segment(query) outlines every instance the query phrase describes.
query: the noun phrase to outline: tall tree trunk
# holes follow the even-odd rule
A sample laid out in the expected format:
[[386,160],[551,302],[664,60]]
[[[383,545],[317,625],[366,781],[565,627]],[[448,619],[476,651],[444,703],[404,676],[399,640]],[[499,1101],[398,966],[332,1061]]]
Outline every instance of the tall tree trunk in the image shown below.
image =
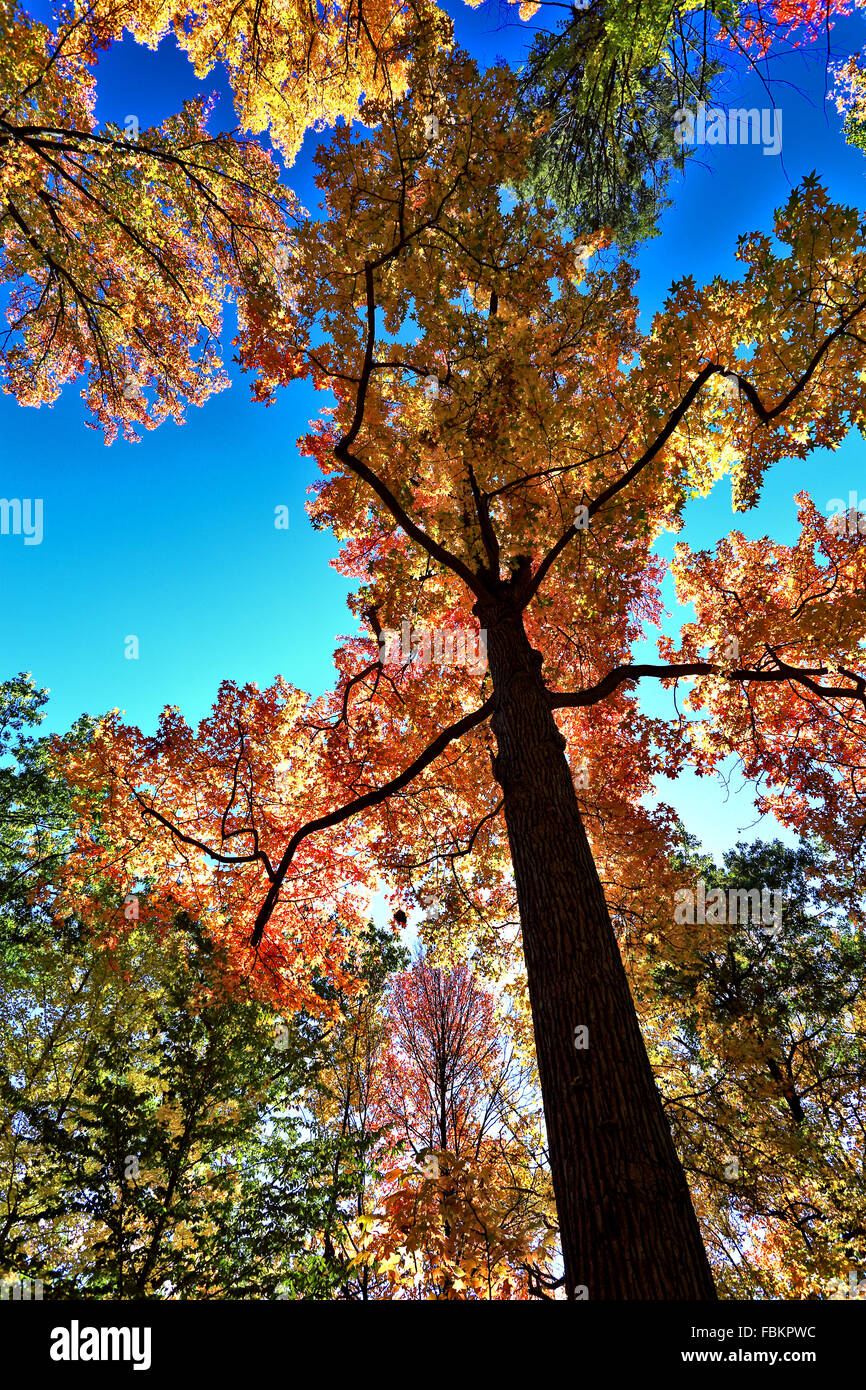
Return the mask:
[[655,1084],[602,889],[581,818],[563,739],[553,718],[541,672],[541,656],[531,648],[517,606],[505,601],[476,609],[488,634],[488,659],[497,703],[492,722],[498,749],[493,770],[502,790],[518,900],[553,1180],[561,1232],[567,1295],[571,1299],[715,1299],[714,1284],[687,1186]]

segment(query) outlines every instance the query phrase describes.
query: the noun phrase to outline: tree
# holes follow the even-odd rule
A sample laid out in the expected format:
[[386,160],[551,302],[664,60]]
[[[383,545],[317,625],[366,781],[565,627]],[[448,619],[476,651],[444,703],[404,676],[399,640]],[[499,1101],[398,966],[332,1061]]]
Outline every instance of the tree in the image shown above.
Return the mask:
[[[836,3],[781,3],[769,6],[718,0],[680,5],[629,0],[607,5],[591,0],[567,8],[555,3],[556,29],[539,28],[520,74],[520,108],[528,120],[541,115],[545,126],[529,157],[525,188],[551,200],[563,224],[586,236],[606,228],[620,246],[627,247],[656,233],[659,216],[671,202],[665,195],[671,170],[683,168],[690,151],[678,144],[675,111],[709,100],[717,80],[735,53],[753,65],[788,48],[829,38],[833,15],[849,12],[847,0]],[[528,20],[550,8],[543,2],[522,4],[521,15]],[[769,93],[769,64],[758,69]]]
[[705,42],[694,43],[692,16],[677,14],[668,6],[657,8],[629,4],[573,6],[555,30],[540,29],[520,73],[520,107],[527,121],[541,115],[545,125],[528,158],[524,191],[550,200],[562,224],[587,237],[605,228],[621,247],[628,247],[656,233],[659,217],[669,202],[664,196],[671,168],[683,168],[686,153],[675,141],[674,109],[706,97],[721,65]]
[[236,989],[222,998],[218,954],[192,925],[160,939],[143,921],[112,949],[67,932],[61,946],[45,943],[34,961],[3,967],[5,1041],[2,1059],[2,1156],[5,1194],[0,1261],[4,1270],[42,1279],[53,1298],[196,1298],[329,1297],[341,1274],[338,1261],[327,1261],[314,1242],[330,1204],[335,1145],[304,1135],[303,1107],[316,1082],[316,1033],[300,1019],[288,1024]]
[[[835,88],[833,93],[838,111],[845,117],[844,131],[848,142],[862,150],[866,150],[866,65],[863,52],[856,55],[851,55],[843,62],[837,63],[834,68]],[[861,0],[856,0],[857,8],[862,8]]]
[[372,1095],[372,1118],[384,1135],[389,1163],[377,1181],[371,1210],[359,1223],[357,1265],[375,1272],[381,1298],[520,1298],[558,1283],[550,1272],[557,1226],[550,1216],[551,1194],[543,1145],[534,1125],[531,1079],[497,1031],[493,996],[480,989],[467,965],[438,969],[420,952],[410,970],[390,981],[386,1014],[387,1042],[378,1060]]
[[[815,886],[819,877],[820,847],[789,848],[777,842],[738,846],[725,854],[722,867],[689,851],[681,861],[693,885],[699,881],[707,901],[721,890],[723,910],[671,926],[643,952],[634,952],[637,993],[663,1097],[689,1177],[717,1276],[729,1298],[826,1298],[838,1279],[848,1289],[848,1272],[866,1263],[866,1191],[863,1174],[866,954],[862,931],[821,902]],[[749,912],[748,897],[766,886],[773,912]]]
[[406,39],[416,24],[441,23],[436,7],[425,0],[351,0],[343,6],[329,3],[313,9],[297,0],[222,0],[197,10],[175,0],[100,0],[87,12],[96,45],[105,45],[128,31],[139,41],[154,48],[169,31],[194,64],[197,75],[203,76],[221,64],[229,74],[241,129],[255,133],[268,132],[288,162],[293,162],[308,128],[354,119],[361,94],[397,94],[405,88],[408,57]]
[[53,881],[73,838],[66,783],[52,772],[45,742],[26,734],[21,726],[38,718],[44,695],[23,676],[4,684],[0,744],[15,760],[0,772],[5,865],[0,960],[2,1035],[0,1050],[0,1271],[44,1280],[51,1298],[177,1298],[328,1297],[343,1274],[342,1263],[315,1238],[333,1206],[350,1192],[359,1155],[344,1152],[340,1136],[308,1134],[303,1115],[318,1095],[323,1057],[321,1027],[297,1014],[286,1022],[259,999],[256,979],[227,989],[223,958],[205,928],[181,914],[156,913],[145,889],[118,904],[110,882],[90,897],[81,916],[56,917]]
[[[831,870],[860,855],[861,795],[853,771],[862,730],[863,555],[861,534],[828,529],[809,499],[801,498],[802,538],[792,547],[728,536],[713,556],[680,547],[674,569],[679,596],[697,607],[679,650],[662,640],[659,663],[633,662],[631,648],[659,616],[663,566],[650,549],[660,532],[680,528],[683,505],[729,472],[737,508],[753,505],[770,464],[837,444],[863,417],[863,233],[852,211],[832,205],[814,177],[795,190],[769,235],[742,238],[740,279],[677,283],[648,334],[637,330],[633,272],[625,264],[586,266],[594,247],[563,242],[542,207],[501,197],[524,176],[531,137],[514,114],[514,81],[500,68],[480,78],[467,55],[419,48],[409,96],[363,107],[374,136],[359,140],[341,128],[318,157],[328,216],[293,228],[291,312],[271,324],[240,313],[239,353],[261,400],[302,374],[333,393],[336,405],[307,441],[324,474],[311,513],[344,541],[343,568],[362,582],[353,604],[374,635],[350,638],[336,655],[341,679],[331,695],[310,703],[281,683],[265,693],[228,686],[197,736],[171,711],[155,740],[110,722],[68,775],[82,786],[108,785],[104,813],[113,840],[148,856],[154,876],[180,881],[180,893],[228,909],[236,945],[258,882],[267,884],[249,939],[268,968],[301,958],[329,968],[335,905],[384,867],[410,888],[434,857],[466,858],[467,913],[483,926],[508,895],[503,828],[514,874],[569,1298],[713,1298],[713,1285],[691,1203],[647,1057],[608,912],[636,888],[670,914],[669,817],[638,806],[659,770],[673,774],[690,757],[708,771],[733,751],[769,788],[763,799],[796,826],[817,815]],[[634,682],[691,679],[694,722],[649,720],[636,709]],[[445,642],[484,631],[489,670],[442,662]],[[410,620],[417,630],[412,660],[394,666],[392,635]],[[290,749],[289,794],[273,811],[274,764]],[[582,815],[583,772],[599,781]]]
[[[0,70],[0,269],[10,288],[7,334],[0,350],[0,366],[20,403],[53,402],[63,385],[87,373],[83,395],[94,426],[111,442],[119,427],[130,440],[228,385],[219,346],[223,301],[234,294],[253,320],[277,313],[286,266],[282,232],[295,200],[279,182],[276,162],[252,135],[267,131],[280,155],[293,162],[308,127],[355,117],[361,92],[400,91],[406,82],[406,32],[415,22],[440,25],[434,5],[378,0],[341,9],[292,3],[217,3],[199,12],[162,0],[57,4],[54,27],[35,21],[13,0],[1,0],[0,15],[4,39]],[[157,129],[141,128],[136,114],[98,128],[94,67],[100,51],[127,32],[154,49],[170,30],[202,78],[220,64],[230,70],[241,131],[209,133],[210,103],[192,100]]]
[[[354,1267],[358,1248],[355,1222],[367,1213],[370,1189],[375,1180],[377,1167],[387,1160],[387,1146],[382,1144],[381,1128],[376,1120],[376,1095],[381,1072],[381,1059],[388,1039],[382,1004],[389,976],[408,964],[408,953],[389,928],[377,928],[372,922],[362,935],[359,968],[365,987],[360,995],[340,997],[340,1019],[331,1025],[323,1041],[325,1051],[318,1090],[308,1102],[313,1128],[333,1143],[334,1153],[330,1208],[321,1234],[325,1258],[333,1262],[338,1249],[343,1257],[342,1296],[366,1301],[373,1296],[369,1266]],[[340,1202],[341,1189],[348,1188],[348,1200]],[[346,1179],[339,1181],[342,1167],[349,1169]]]
[[[50,877],[71,843],[70,789],[64,780],[52,774],[48,739],[35,739],[30,731],[43,720],[48,691],[37,690],[29,673],[22,673],[0,684],[0,756],[6,764],[0,768],[0,921],[4,942],[24,941],[34,918],[33,890],[36,881]],[[83,736],[89,722],[83,719],[73,737]]]

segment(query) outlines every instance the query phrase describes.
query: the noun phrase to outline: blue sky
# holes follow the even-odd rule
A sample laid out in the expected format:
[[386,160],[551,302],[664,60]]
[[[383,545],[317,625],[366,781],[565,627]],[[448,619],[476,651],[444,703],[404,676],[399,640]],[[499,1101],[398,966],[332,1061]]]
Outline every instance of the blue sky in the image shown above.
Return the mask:
[[[25,547],[21,537],[0,536],[0,590],[4,599],[0,647],[0,673],[28,670],[51,691],[47,726],[63,730],[81,713],[120,707],[140,727],[151,728],[163,704],[177,704],[191,721],[206,713],[223,678],[268,684],[279,671],[299,687],[317,692],[331,684],[334,639],[353,625],[344,603],[349,585],[328,565],[335,548],[330,536],[312,530],[303,508],[314,466],[300,456],[295,443],[324,402],[304,384],[294,384],[268,409],[250,403],[248,383],[234,374],[232,388],[191,413],[182,428],[168,422],[133,446],[118,440],[108,449],[97,432],[87,429],[77,387],[68,388],[54,408],[21,409],[9,395],[0,396],[0,496],[44,499],[43,544]],[[639,251],[642,314],[645,327],[671,281],[690,272],[700,283],[719,273],[735,273],[734,248],[742,231],[770,228],[772,212],[802,176],[815,169],[837,200],[863,206],[864,158],[843,143],[835,110],[825,99],[824,63],[814,51],[794,54],[776,66],[774,96],[783,113],[782,158],[765,156],[759,146],[707,147],[672,184],[675,205],[664,218],[661,235]],[[857,433],[837,454],[781,464],[772,471],[760,507],[734,519],[727,483],[688,509],[686,536],[693,545],[711,545],[734,524],[749,535],[794,539],[794,493],[807,487],[821,506],[853,489],[866,500],[863,439]],[[215,74],[199,83],[185,57],[167,40],[155,54],[128,42],[108,54],[99,66],[99,119],[137,115],[142,126],[161,121],[187,96],[221,87]],[[719,785],[689,777],[662,789],[709,848],[720,853],[754,817],[749,791],[728,801]],[[495,3],[474,11],[450,2],[459,38],[482,61],[515,54],[526,27],[504,21]],[[310,181],[312,135],[287,179],[309,208],[317,201]],[[741,85],[729,78],[724,98],[738,106],[767,106],[767,95],[754,76]],[[837,25],[832,44],[838,54],[858,50],[865,40],[860,15]],[[233,126],[230,104],[223,94],[213,124]],[[274,529],[274,508],[289,506],[289,530]],[[125,638],[139,637],[139,660],[124,659]],[[665,709],[664,697],[648,691],[645,708]],[[749,832],[772,833],[774,823]]]

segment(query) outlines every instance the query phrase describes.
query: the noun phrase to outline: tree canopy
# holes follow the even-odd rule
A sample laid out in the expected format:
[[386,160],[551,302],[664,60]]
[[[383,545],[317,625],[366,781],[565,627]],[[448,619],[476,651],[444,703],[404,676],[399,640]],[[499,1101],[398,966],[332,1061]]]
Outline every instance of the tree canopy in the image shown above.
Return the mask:
[[[53,29],[10,7],[0,138],[9,332],[3,349],[7,386],[25,406],[49,401],[79,377],[90,424],[130,439],[226,384],[218,341],[224,299],[236,299],[235,358],[260,406],[303,380],[328,397],[299,446],[317,471],[307,511],[337,542],[356,630],[337,641],[334,687],[309,696],[282,674],[266,687],[226,679],[199,724],[170,704],[151,733],[113,711],[81,719],[65,737],[34,738],[44,696],[22,675],[3,686],[0,785],[8,1054],[3,1066],[5,1163],[11,1175],[2,1259],[97,1297],[242,1297],[675,1299],[820,1294],[836,1261],[862,1258],[862,899],[866,598],[863,527],[832,525],[803,490],[794,542],[727,531],[711,549],[690,544],[685,508],[726,479],[735,513],[756,507],[769,470],[834,449],[864,423],[866,252],[863,218],[809,174],[767,225],[742,229],[730,274],[676,278],[650,324],[642,326],[631,242],[653,231],[673,146],[670,104],[709,93],[726,42],[764,59],[775,43],[817,38],[831,18],[827,6],[645,8],[591,2],[538,41],[523,70],[479,65],[435,6],[175,8],[115,5],[62,11]],[[199,73],[226,70],[239,128],[211,136],[208,103],[192,101],[155,131],[96,127],[94,85],[100,52],[127,32],[153,46],[170,30]],[[716,867],[654,794],[657,778],[717,772],[732,759],[801,849],[739,845]],[[305,210],[278,169],[316,127],[317,212]],[[778,875],[790,897],[769,920],[719,917],[729,892],[747,902]],[[409,969],[396,936],[413,908],[425,911],[424,948]],[[859,68],[853,62],[839,97],[859,141]],[[641,683],[673,692],[671,717],[644,712]],[[666,579],[688,613],[675,636],[664,628]],[[371,903],[383,884],[395,910],[393,929],[371,924]],[[678,913],[700,887],[700,915]],[[681,533],[670,565],[657,547]]]

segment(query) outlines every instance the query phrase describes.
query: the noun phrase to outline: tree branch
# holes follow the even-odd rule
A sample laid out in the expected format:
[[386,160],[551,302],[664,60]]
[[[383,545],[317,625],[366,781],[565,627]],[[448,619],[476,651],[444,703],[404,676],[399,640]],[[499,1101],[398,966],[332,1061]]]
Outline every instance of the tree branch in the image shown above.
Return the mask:
[[375,295],[372,263],[365,260],[364,267],[367,302],[367,329],[364,360],[360,377],[354,415],[348,430],[334,447],[333,454],[369,486],[386,506],[402,528],[417,544],[442,565],[460,577],[477,598],[484,597],[486,590],[480,579],[466,564],[427,534],[414,522],[388,487],[373,470],[350,450],[363,424],[366,396],[373,367],[373,352],[375,341]]
[[[610,500],[621,491],[652,462],[678,426],[686,412],[705,383],[715,373],[727,374],[727,368],[710,362],[696,377],[654,441],[634,464],[617,480],[601,492],[587,507],[589,520]],[[741,391],[762,423],[768,425],[786,410],[810,381],[834,342],[845,335],[849,326],[866,308],[866,301],[862,301],[842,317],[841,321],[814,352],[805,369],[782,399],[774,407],[765,406],[754,386],[743,375],[737,374]],[[562,552],[578,532],[578,527],[572,524],[544,558],[524,593],[524,606],[529,602]]]
[[450,743],[481,723],[494,711],[494,699],[493,695],[478,709],[445,728],[406,769],[381,787],[357,798],[338,809],[312,820],[294,833],[274,874],[266,896],[257,916],[250,942],[251,946],[257,948],[278,900],[281,887],[291,865],[295,852],[304,839],[322,829],[331,828],[373,806],[381,803],[410,783],[422,771],[433,762]]
[[[549,691],[548,696],[551,708],[591,706],[608,697],[619,685],[648,677],[665,680],[688,676],[721,674],[733,681],[743,682],[776,683],[791,681],[801,684],[822,698],[841,698],[860,699],[866,707],[866,679],[842,668],[819,667],[813,668],[797,668],[777,659],[777,667],[765,670],[741,668],[731,669],[707,661],[667,664],[628,664],[617,666],[596,684],[577,692]],[[834,669],[854,681],[854,687],[824,687],[813,678],[830,674]]]

